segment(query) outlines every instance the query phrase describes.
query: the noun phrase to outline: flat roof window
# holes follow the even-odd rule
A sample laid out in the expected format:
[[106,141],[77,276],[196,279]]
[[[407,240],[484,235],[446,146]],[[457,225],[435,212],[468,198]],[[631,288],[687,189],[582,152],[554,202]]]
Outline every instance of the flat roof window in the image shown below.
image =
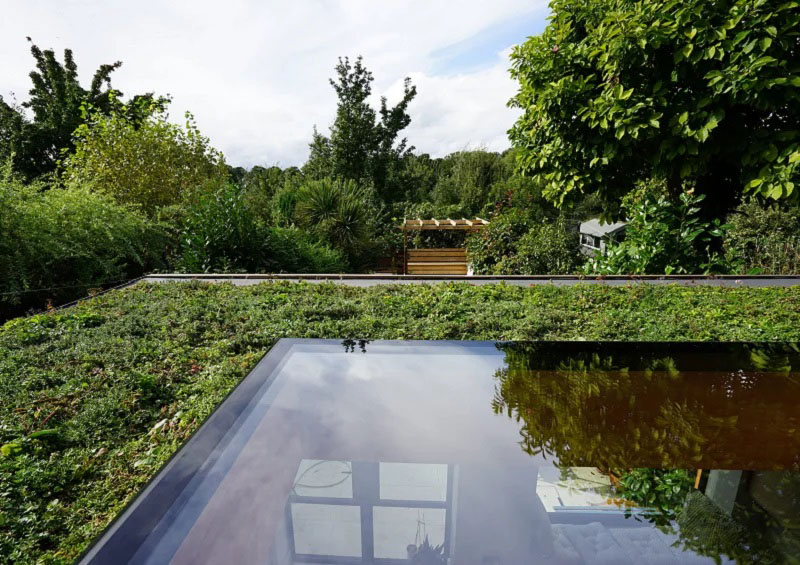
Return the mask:
[[[731,554],[771,562],[786,561],[797,547],[800,491],[800,349],[797,344],[556,342],[363,342],[355,349],[351,340],[280,340],[84,556],[83,563],[221,563],[287,565],[310,562],[343,565],[421,563],[579,563],[601,559],[616,563],[662,562],[729,563]],[[657,486],[653,477],[668,477],[670,494],[651,503],[642,493]],[[726,535],[708,536],[707,528]]]

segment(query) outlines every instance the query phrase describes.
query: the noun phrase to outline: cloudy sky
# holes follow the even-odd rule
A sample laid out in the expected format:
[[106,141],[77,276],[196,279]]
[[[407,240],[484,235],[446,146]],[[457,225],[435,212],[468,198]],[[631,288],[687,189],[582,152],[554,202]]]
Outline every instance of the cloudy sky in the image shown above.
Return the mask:
[[120,60],[125,64],[113,76],[113,85],[127,94],[151,91],[173,95],[172,116],[179,119],[185,110],[192,110],[202,130],[234,165],[300,165],[306,158],[313,125],[326,133],[335,112],[335,94],[328,83],[338,56],[361,56],[375,77],[374,95],[386,95],[390,102],[398,100],[403,78],[410,75],[419,92],[410,109],[412,124],[405,133],[417,150],[439,156],[470,146],[501,150],[508,146],[506,132],[517,115],[505,105],[516,89],[508,73],[510,47],[543,30],[547,13],[546,0],[461,0],[388,2],[371,0],[288,0],[283,2],[259,0],[170,0],[4,0],[0,26],[0,96],[15,93],[17,102],[25,101],[30,86],[28,75],[34,64],[25,37],[30,35],[41,48],[73,48],[83,82],[88,82],[97,65]]

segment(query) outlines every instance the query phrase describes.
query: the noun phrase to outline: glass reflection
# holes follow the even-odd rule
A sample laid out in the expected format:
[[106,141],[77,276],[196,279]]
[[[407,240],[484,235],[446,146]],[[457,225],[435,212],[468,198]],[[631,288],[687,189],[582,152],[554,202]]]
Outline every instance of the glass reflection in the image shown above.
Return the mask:
[[[720,344],[718,351],[705,351],[699,360],[688,355],[684,358],[662,357],[633,349],[625,352],[625,345],[590,347],[574,353],[540,344],[502,346],[507,364],[495,373],[496,386],[492,407],[496,413],[505,413],[520,423],[521,447],[529,455],[544,455],[566,466],[594,465],[610,470],[629,467],[775,469],[800,470],[800,388],[800,377],[790,371],[792,359],[798,366],[798,355],[793,348],[730,348]],[[616,355],[602,350],[617,349]]]
[[159,563],[384,564],[416,563],[462,565],[620,563],[792,563],[800,553],[800,374],[800,355],[794,345],[541,343],[535,344],[350,342],[303,341],[292,346],[264,385],[227,414],[223,437],[195,465],[174,497],[154,528],[122,530],[134,556],[105,562]]
[[346,563],[371,563],[375,559],[410,561],[416,563],[446,563],[451,551],[453,468],[445,464],[382,463],[313,460],[304,460],[300,462],[286,507],[284,522],[278,529],[269,562],[276,565],[307,561]]

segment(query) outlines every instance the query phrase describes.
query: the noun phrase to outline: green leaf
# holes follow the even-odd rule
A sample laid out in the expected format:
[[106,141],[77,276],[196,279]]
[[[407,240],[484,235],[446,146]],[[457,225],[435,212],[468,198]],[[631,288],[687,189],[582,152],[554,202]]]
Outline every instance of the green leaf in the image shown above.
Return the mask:
[[762,154],[764,159],[771,162],[774,161],[777,156],[778,152],[777,148],[774,144],[770,144],[770,145]]
[[32,439],[39,439],[57,436],[59,431],[56,429],[44,429],[31,433],[28,437]]
[[4,457],[11,457],[21,452],[23,448],[19,444],[14,442],[10,442],[0,446],[0,454]]
[[772,42],[772,39],[767,37],[760,40],[759,45],[762,51],[766,51],[770,46]]
[[679,117],[678,119],[678,123],[681,124],[685,124],[688,120],[688,111],[684,111]]

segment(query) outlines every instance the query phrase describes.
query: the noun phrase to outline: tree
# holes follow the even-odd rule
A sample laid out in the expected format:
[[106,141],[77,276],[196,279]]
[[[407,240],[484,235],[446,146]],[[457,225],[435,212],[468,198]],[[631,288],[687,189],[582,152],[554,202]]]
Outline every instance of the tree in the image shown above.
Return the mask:
[[672,198],[678,198],[685,183],[695,183],[697,192],[705,194],[704,215],[719,217],[734,206],[745,191],[774,199],[797,198],[798,166],[800,162],[798,103],[800,99],[797,30],[800,26],[799,4],[782,0],[654,0],[646,3],[621,0],[552,0],[550,24],[541,35],[530,38],[512,51],[512,76],[519,81],[519,91],[509,104],[525,111],[510,131],[511,140],[520,151],[518,164],[524,173],[539,177],[546,183],[544,196],[560,205],[568,204],[584,193],[599,192],[606,204],[609,218],[618,214],[618,199],[639,180],[653,175],[665,179]]
[[369,105],[368,100],[372,92],[373,75],[363,64],[360,55],[353,64],[348,58],[340,58],[336,67],[337,77],[329,80],[338,97],[337,113],[328,138],[314,130],[309,159],[303,170],[311,177],[318,179],[329,176],[362,183],[370,181],[384,200],[396,200],[398,195],[391,193],[389,178],[400,160],[413,150],[404,138],[397,142],[398,134],[411,123],[407,111],[408,105],[416,95],[416,87],[412,85],[409,78],[405,78],[402,100],[393,107],[388,107],[386,98],[382,96],[378,113]]
[[445,157],[442,164],[443,174],[440,175],[434,191],[434,199],[439,205],[450,204],[459,204],[470,215],[478,214],[485,205],[490,197],[490,189],[493,184],[507,179],[511,172],[503,166],[502,157],[499,153],[490,152],[483,150],[472,150],[453,153]]
[[[79,83],[77,65],[70,49],[64,49],[64,63],[58,60],[53,50],[42,50],[31,41],[31,52],[36,62],[36,69],[29,74],[33,85],[29,93],[29,99],[19,107],[13,106],[0,99],[0,156],[14,155],[13,164],[15,169],[28,179],[55,171],[63,151],[71,151],[73,147],[72,134],[84,119],[81,109],[84,105],[91,105],[97,111],[107,115],[116,107],[124,105],[121,101],[122,93],[111,87],[111,74],[123,64],[119,61],[102,65],[95,71],[89,88],[83,88]],[[129,119],[139,122],[145,118],[139,111],[165,107],[169,100],[149,93],[132,97],[131,111],[127,113]],[[24,109],[32,111],[33,119],[29,121],[23,113]],[[153,104],[142,104],[143,100]]]
[[186,121],[183,127],[169,122],[167,112],[156,108],[141,110],[150,116],[137,125],[129,116],[138,108],[134,105],[114,110],[110,116],[90,111],[86,122],[76,130],[76,149],[66,164],[65,175],[66,181],[90,184],[97,190],[113,195],[119,202],[134,204],[152,215],[159,207],[180,203],[191,195],[192,191],[210,181],[218,181],[217,185],[227,180],[229,174],[222,154],[210,146],[209,140],[200,133],[191,114],[186,113]]

